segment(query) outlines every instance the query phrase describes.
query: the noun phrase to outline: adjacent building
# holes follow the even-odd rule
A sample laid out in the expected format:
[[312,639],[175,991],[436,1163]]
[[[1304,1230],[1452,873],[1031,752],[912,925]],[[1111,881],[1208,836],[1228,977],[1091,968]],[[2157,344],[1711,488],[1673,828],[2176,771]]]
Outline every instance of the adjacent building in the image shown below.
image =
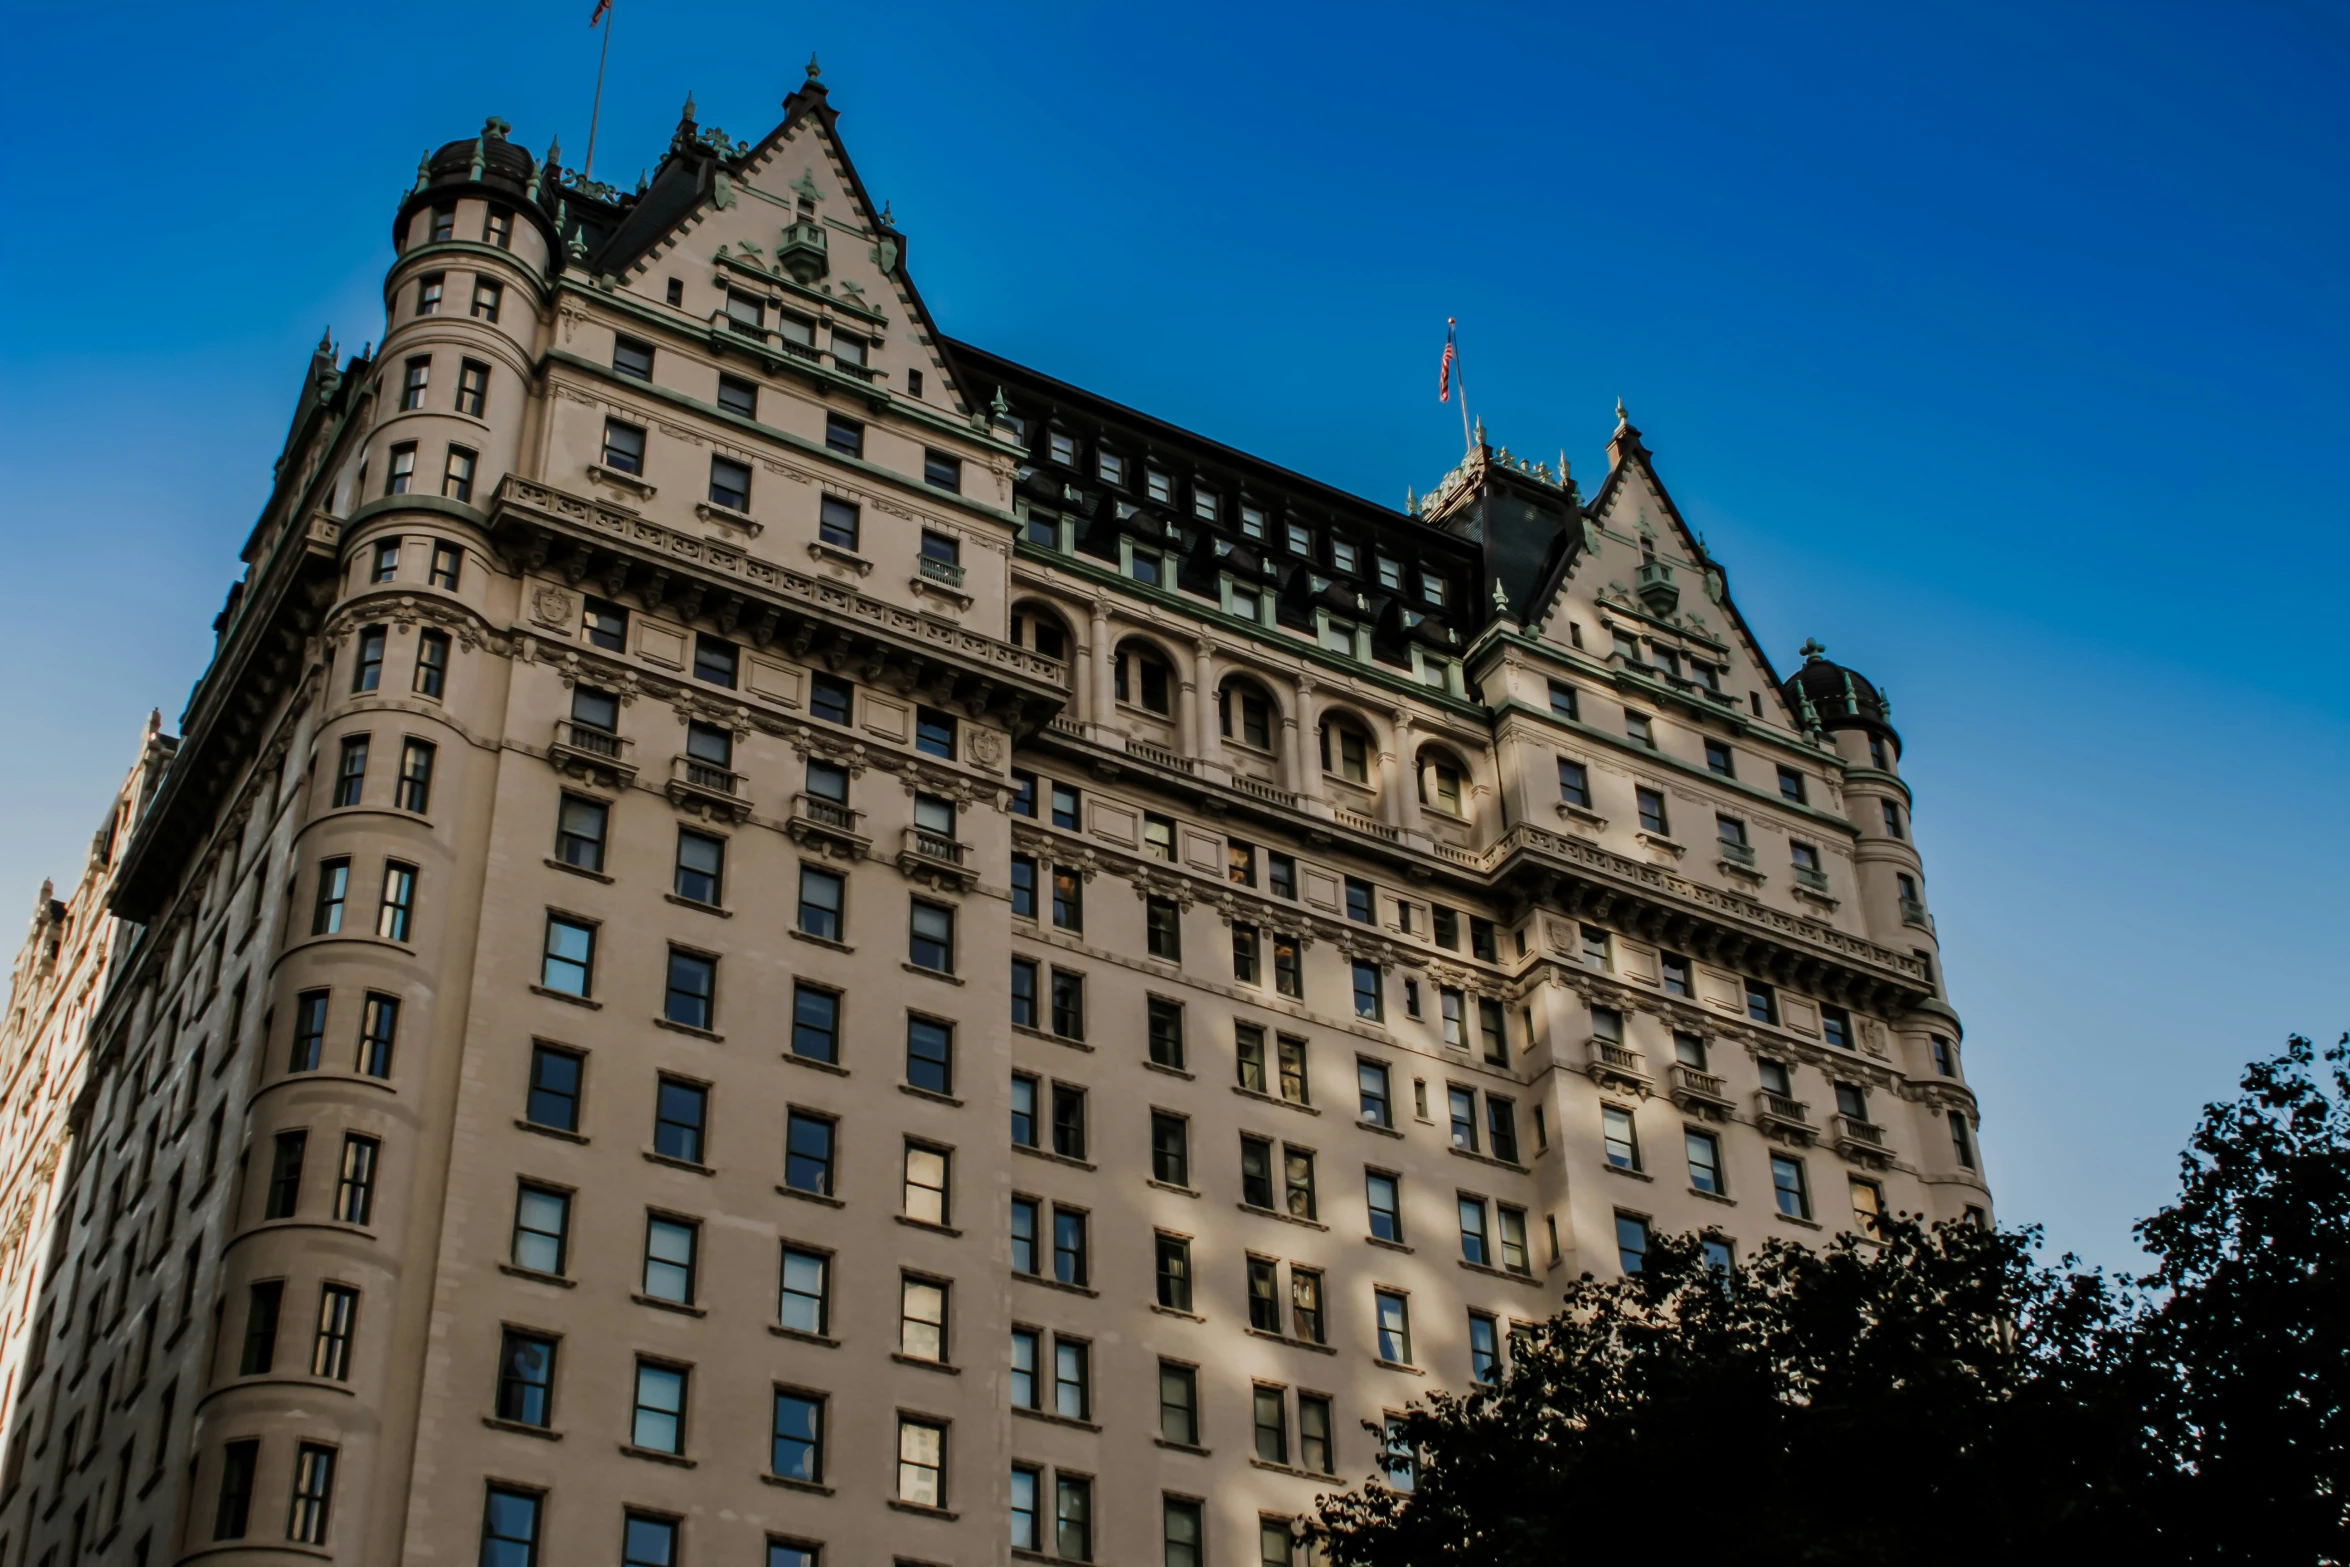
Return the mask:
[[369,358],[317,352],[177,745],[156,739],[105,867],[122,932],[95,1019],[72,1105],[0,1484],[0,1564],[70,1562],[843,1563],[1287,1563],[1314,1496],[1372,1475],[1387,1413],[1507,1368],[1513,1326],[1548,1314],[1566,1277],[1636,1268],[1653,1234],[1715,1228],[1728,1249],[1986,1210],[1956,1016],[1945,1001],[1897,734],[1881,692],[1812,649],[1780,676],[1620,410],[1597,488],[1487,442],[1396,511],[941,335],[910,278],[908,239],[866,195],[813,68],[772,133],[746,144],[686,113],[650,182],[625,196],[523,149],[499,120],[426,158],[392,217],[382,346]]

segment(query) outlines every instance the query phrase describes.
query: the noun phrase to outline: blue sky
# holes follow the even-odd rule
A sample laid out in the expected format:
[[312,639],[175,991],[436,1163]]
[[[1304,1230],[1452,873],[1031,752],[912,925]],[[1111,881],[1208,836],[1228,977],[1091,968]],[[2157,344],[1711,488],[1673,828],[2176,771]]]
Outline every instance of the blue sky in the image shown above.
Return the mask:
[[[2349,659],[2334,598],[2350,565],[2338,471],[2350,442],[2350,18],[2318,0],[2092,5],[1099,5],[661,8],[620,0],[597,172],[628,183],[656,157],[690,88],[705,122],[756,137],[817,50],[854,157],[910,235],[909,265],[945,329],[1317,476],[1392,503],[1458,457],[1458,422],[1431,394],[1444,317],[1459,316],[1470,389],[1497,442],[1571,457],[1590,488],[1620,394],[1783,670],[1810,635],[1890,691],[2002,1215],[2104,1264],[2131,1265],[2130,1221],[2165,1202],[2196,1109],[2288,1033],[2350,1026]],[[0,221],[0,523],[19,582],[0,769],[0,894],[27,912],[42,875],[71,878],[150,705],[177,717],[265,486],[305,355],[328,323],[348,349],[379,335],[390,213],[421,152],[503,114],[526,146],[584,151],[596,48],[580,3],[40,7],[17,3],[0,83],[0,140],[14,197]]]

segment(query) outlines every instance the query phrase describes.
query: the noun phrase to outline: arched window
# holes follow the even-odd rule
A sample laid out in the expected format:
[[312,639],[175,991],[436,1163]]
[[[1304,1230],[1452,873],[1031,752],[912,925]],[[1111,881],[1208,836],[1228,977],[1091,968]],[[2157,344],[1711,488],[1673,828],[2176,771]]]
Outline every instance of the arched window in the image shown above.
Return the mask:
[[1464,769],[1450,753],[1432,748],[1420,753],[1420,775],[1423,804],[1452,816],[1465,816],[1468,786]]
[[1011,619],[1011,639],[1015,645],[1030,648],[1043,656],[1064,661],[1069,657],[1070,637],[1062,621],[1051,610],[1031,604],[1014,613]]
[[1322,724],[1320,732],[1320,758],[1323,771],[1360,785],[1369,786],[1372,749],[1368,735],[1356,723],[1333,717]]
[[1220,732],[1224,738],[1255,749],[1272,750],[1275,720],[1273,704],[1259,687],[1248,681],[1235,679],[1226,683],[1219,694]]
[[1118,649],[1113,663],[1114,691],[1117,702],[1135,705],[1160,716],[1172,716],[1174,683],[1170,666],[1158,653],[1144,644],[1130,643]]

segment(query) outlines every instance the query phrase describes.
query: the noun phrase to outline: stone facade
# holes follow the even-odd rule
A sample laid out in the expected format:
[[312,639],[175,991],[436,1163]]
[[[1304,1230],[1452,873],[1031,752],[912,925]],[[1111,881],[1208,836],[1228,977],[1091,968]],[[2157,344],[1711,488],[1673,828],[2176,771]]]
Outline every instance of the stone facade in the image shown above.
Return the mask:
[[1780,679],[1620,413],[1598,490],[1485,442],[1404,511],[1373,505],[938,334],[907,272],[907,239],[866,197],[814,74],[756,145],[685,119],[647,187],[622,197],[485,130],[426,159],[395,217],[382,349],[342,362],[322,343],[179,740],[110,872],[122,929],[86,1075],[40,1070],[73,1104],[0,1500],[0,1563],[78,1547],[113,1561],[907,1562],[1288,1560],[1286,1522],[1375,1466],[1369,1421],[1484,1370],[1573,1273],[1634,1266],[1649,1229],[1819,1241],[1881,1207],[1950,1218],[1988,1208],[1887,704],[1867,682],[1817,656]]

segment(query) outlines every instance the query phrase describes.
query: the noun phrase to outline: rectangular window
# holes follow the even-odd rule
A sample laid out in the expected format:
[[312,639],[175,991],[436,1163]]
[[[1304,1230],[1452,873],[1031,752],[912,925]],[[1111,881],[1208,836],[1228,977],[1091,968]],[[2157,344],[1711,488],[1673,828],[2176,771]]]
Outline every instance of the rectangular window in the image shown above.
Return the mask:
[[1378,1358],[1398,1365],[1411,1365],[1412,1360],[1407,1299],[1402,1293],[1388,1290],[1376,1290],[1374,1294],[1378,1344]]
[[424,815],[428,809],[436,749],[430,742],[408,738],[403,744],[395,792],[395,805],[400,809]]
[[1087,1284],[1089,1269],[1089,1216],[1083,1211],[1056,1206],[1054,1210],[1054,1254],[1055,1276],[1060,1282],[1079,1285]]
[[217,1541],[243,1538],[247,1531],[259,1446],[258,1440],[242,1440],[226,1444],[223,1450],[222,1473],[215,1513],[213,1538]]
[[1058,1037],[1081,1042],[1085,1034],[1085,999],[1084,978],[1083,974],[1055,967],[1050,973],[1050,1029]]
[[1780,1021],[1775,989],[1767,983],[1749,978],[1744,981],[1746,1008],[1749,1017],[1754,1021],[1774,1025]]
[[535,1493],[494,1485],[488,1488],[482,1532],[481,1567],[542,1567],[539,1552],[541,1497]]
[[338,764],[330,800],[331,805],[336,808],[355,806],[361,803],[369,746],[369,737],[363,734],[345,737],[340,744]]
[[442,492],[442,496],[461,502],[470,502],[473,492],[478,456],[471,450],[453,444],[447,447]]
[[909,960],[917,967],[943,973],[952,973],[954,968],[955,917],[953,908],[916,900],[911,907]]
[[926,484],[954,493],[960,493],[962,460],[953,454],[926,448],[924,456],[924,480]]
[[799,882],[798,928],[802,933],[830,941],[840,941],[843,928],[844,879],[840,874],[802,866]]
[[1258,1460],[1286,1466],[1288,1459],[1288,1439],[1285,1388],[1259,1385],[1253,1388],[1252,1411],[1254,1453]]
[[1252,1328],[1268,1333],[1280,1334],[1277,1263],[1269,1259],[1251,1256],[1246,1263],[1250,1322]]
[[946,1151],[909,1141],[905,1145],[903,1199],[903,1215],[913,1221],[945,1227],[949,1222],[949,1156]]
[[357,1068],[362,1075],[378,1078],[389,1078],[400,1006],[398,999],[370,992],[366,995],[362,1011],[362,1025],[358,1049]]
[[1188,1121],[1181,1116],[1154,1110],[1151,1114],[1151,1145],[1153,1178],[1168,1185],[1189,1188],[1188,1151]]
[[1090,1418],[1090,1347],[1085,1341],[1056,1337],[1054,1347],[1054,1411],[1068,1419],[1085,1420]]
[[1489,1385],[1497,1384],[1501,1378],[1503,1367],[1497,1322],[1491,1315],[1473,1311],[1468,1316],[1469,1337],[1472,1377],[1477,1383]]
[[1195,1368],[1162,1360],[1159,1365],[1160,1436],[1162,1440],[1184,1446],[1198,1446],[1198,1414],[1197,1376]]
[[1293,1217],[1310,1220],[1315,1217],[1315,1190],[1313,1156],[1310,1152],[1290,1147],[1284,1147],[1284,1184],[1287,1210]]
[[1035,1199],[1015,1197],[1011,1205],[1012,1268],[1015,1272],[1034,1275],[1041,1271],[1039,1248],[1040,1203]]
[[1698,1191],[1713,1195],[1725,1195],[1719,1139],[1714,1134],[1692,1130],[1685,1130],[1685,1141],[1691,1186]]
[[1051,1091],[1052,1151],[1066,1158],[1082,1160],[1086,1157],[1087,1140],[1086,1121],[1086,1094],[1082,1088],[1055,1082]]
[[1181,957],[1181,926],[1178,906],[1173,900],[1148,896],[1145,901],[1146,927],[1146,950],[1151,957],[1178,963]]
[[414,313],[419,317],[438,314],[445,290],[445,274],[436,272],[420,276]]
[[339,934],[348,892],[350,861],[339,857],[321,862],[312,927],[312,935]]
[[557,1345],[552,1338],[506,1329],[502,1336],[494,1407],[497,1419],[544,1429],[551,1424],[551,1392]]
[[263,1375],[272,1371],[283,1290],[283,1281],[271,1280],[251,1285],[248,1294],[248,1310],[239,1366],[239,1375]]
[[1577,689],[1570,684],[1552,679],[1548,684],[1549,701],[1551,710],[1555,716],[1572,721],[1580,721]]
[[378,1139],[356,1133],[345,1133],[333,1215],[340,1222],[360,1226],[371,1224],[373,1191],[379,1147]]
[[1074,1562],[1090,1562],[1092,1541],[1091,1518],[1092,1483],[1090,1479],[1056,1472],[1055,1509],[1055,1553],[1062,1560]]
[[832,1119],[794,1109],[788,1113],[785,1185],[795,1190],[823,1196],[832,1195],[835,1125]]
[[418,653],[412,679],[412,691],[429,699],[438,700],[444,695],[450,660],[450,639],[447,633],[427,630],[419,633]]
[[1488,1094],[1486,1100],[1486,1117],[1490,1148],[1493,1157],[1513,1164],[1519,1161],[1514,1116],[1513,1101]]
[[1955,1047],[1951,1040],[1943,1036],[1931,1036],[1932,1063],[1937,1074],[1946,1077],[1955,1076]]
[[1360,879],[1350,877],[1345,879],[1345,904],[1347,917],[1351,920],[1371,924],[1374,920],[1375,893],[1371,883]]
[[1040,982],[1038,963],[1033,959],[1015,958],[1011,964],[1011,1021],[1017,1027],[1034,1028],[1039,1026]]
[[1626,736],[1635,744],[1652,750],[1656,749],[1652,718],[1648,715],[1626,711]]
[[1660,963],[1663,987],[1667,993],[1686,997],[1693,994],[1691,969],[1689,959],[1681,954],[1665,952],[1660,954]]
[[616,335],[612,368],[620,375],[647,382],[653,379],[653,347],[649,342]]
[[1720,776],[1735,778],[1734,757],[1730,746],[1725,742],[1710,738],[1703,742],[1708,771]]
[[1593,804],[1586,764],[1561,757],[1558,761],[1558,776],[1562,800],[1569,805],[1589,810]]
[[749,508],[751,474],[748,465],[730,458],[713,455],[710,466],[708,500],[713,506],[737,512],[747,512]]
[[674,1567],[680,1526],[676,1519],[631,1511],[625,1512],[622,1567]]
[[1477,1004],[1479,1027],[1484,1059],[1491,1064],[1506,1066],[1508,1059],[1503,1006],[1499,1000],[1480,996]]
[[619,473],[641,476],[644,464],[646,441],[644,429],[616,419],[606,419],[601,455],[603,466]]
[[783,1246],[778,1313],[779,1326],[821,1338],[828,1333],[829,1305],[829,1256],[797,1248],[787,1244]]
[[1641,830],[1659,836],[1669,836],[1669,823],[1663,791],[1645,786],[1637,786],[1636,794]]
[[1956,1161],[1961,1168],[1971,1170],[1976,1168],[1976,1160],[1967,1119],[1963,1111],[1953,1110],[1948,1113],[1948,1123]]
[[935,1508],[944,1506],[947,1494],[944,1482],[946,1427],[941,1423],[901,1416],[899,1421],[897,1499],[915,1505]]
[[780,1478],[818,1485],[823,1479],[824,1399],[820,1396],[779,1388],[774,1390],[771,1448],[771,1473]]
[[1181,1003],[1154,996],[1148,999],[1146,1018],[1148,1057],[1153,1064],[1176,1070],[1184,1070],[1185,1058],[1183,1027],[1183,1008]]
[[1502,1266],[1512,1273],[1531,1274],[1524,1211],[1505,1205],[1497,1205]]
[[792,1052],[799,1058],[834,1063],[838,1061],[840,997],[838,993],[801,982],[794,986]]
[[1823,1037],[1828,1044],[1846,1050],[1854,1048],[1854,1035],[1851,1015],[1847,1009],[1833,1004],[1823,1003],[1820,1007],[1821,1024]]
[[1192,1310],[1192,1266],[1189,1240],[1161,1233],[1155,1239],[1155,1272],[1158,1304],[1171,1310],[1188,1312]]
[[1905,834],[1899,808],[1895,802],[1887,800],[1880,803],[1886,832],[1895,839],[1905,838]]
[[672,947],[669,952],[663,1016],[670,1022],[706,1032],[714,1026],[714,993],[716,958]]
[[634,1403],[631,1427],[631,1445],[647,1451],[672,1455],[681,1454],[689,1375],[684,1368],[638,1359],[636,1366]]
[[309,991],[299,994],[295,1005],[291,1061],[288,1069],[295,1072],[316,1071],[321,1063],[329,993],[325,991]]
[[527,1184],[519,1188],[511,1256],[515,1267],[558,1277],[565,1271],[570,1203],[569,1194]]
[[[487,392],[489,383],[489,367],[480,361],[462,360],[455,398],[455,409],[462,414],[479,417],[485,413]],[[434,584],[454,589],[456,584],[453,572],[448,582]]]
[[1877,1237],[1883,1213],[1883,1202],[1881,1190],[1874,1182],[1855,1177],[1849,1183],[1855,1231],[1864,1236]]
[[940,1281],[901,1274],[900,1353],[914,1359],[943,1364],[947,1359],[948,1286]]
[[311,1375],[338,1381],[349,1381],[351,1345],[359,1296],[357,1289],[344,1285],[323,1285],[311,1365]]
[[1034,920],[1038,912],[1037,863],[1033,856],[1016,854],[1011,857],[1011,899],[1012,913],[1017,917]]
[[1034,1148],[1040,1144],[1039,1098],[1040,1084],[1035,1076],[1015,1072],[1011,1079],[1010,1135],[1014,1146]]
[[1375,1126],[1392,1127],[1393,1123],[1388,1069],[1385,1065],[1367,1060],[1358,1060],[1359,1115],[1362,1120]]
[[1783,1155],[1771,1155],[1771,1165],[1776,1202],[1780,1213],[1796,1218],[1807,1219],[1811,1218],[1811,1207],[1804,1165],[1797,1159]]
[[1452,1146],[1472,1153],[1480,1151],[1474,1091],[1463,1087],[1448,1086],[1449,1129]]
[[1804,775],[1795,768],[1782,764],[1777,767],[1778,786],[1783,798],[1798,804],[1806,803],[1806,784]]
[[1241,1088],[1254,1093],[1263,1094],[1267,1092],[1267,1067],[1263,1028],[1251,1024],[1235,1024],[1235,1053],[1237,1081]]
[[953,1072],[953,1029],[950,1023],[913,1015],[908,1021],[906,1056],[906,1081],[912,1086],[943,1095],[952,1094]]
[[428,386],[431,361],[429,355],[409,358],[404,364],[398,401],[399,411],[416,411],[424,407]]
[[1604,1146],[1608,1163],[1618,1168],[1637,1171],[1641,1166],[1635,1123],[1631,1111],[1621,1106],[1603,1105],[1602,1110]]
[[1619,1212],[1615,1216],[1615,1226],[1621,1270],[1627,1275],[1642,1272],[1650,1241],[1650,1228],[1646,1218]]
[[269,1178],[265,1191],[264,1220],[291,1218],[297,1211],[307,1140],[306,1130],[279,1132],[274,1138]]
[[1042,1471],[1031,1466],[1015,1465],[1011,1472],[1009,1521],[1011,1545],[1016,1549],[1033,1553],[1042,1553],[1040,1488],[1042,1484]]
[[418,448],[416,442],[405,442],[392,445],[388,453],[385,492],[386,496],[409,493],[413,489]]
[[578,1129],[579,1100],[583,1057],[573,1052],[545,1045],[534,1045],[526,1103],[526,1119],[533,1124],[573,1133]]
[[[1357,961],[1352,964],[1352,984],[1355,1015],[1366,1019],[1379,1020],[1384,1016],[1380,969],[1376,964]],[[1293,965],[1295,961],[1295,948],[1292,942],[1289,947]],[[1283,949],[1277,942],[1276,951],[1277,965]],[[1296,990],[1284,987],[1284,994],[1297,994]]]
[[1489,1234],[1487,1205],[1483,1198],[1463,1195],[1458,1201],[1462,1258],[1475,1266],[1486,1267],[1492,1266],[1492,1251]]
[[1277,1039],[1277,1055],[1280,1095],[1284,1100],[1301,1105],[1310,1103],[1307,1063],[1307,1041],[1299,1037],[1283,1035]]
[[952,761],[956,752],[957,720],[950,715],[930,707],[917,707],[915,731],[915,748],[919,753]]
[[703,1163],[708,1092],[705,1087],[662,1074],[657,1080],[654,1152],[695,1166]]

